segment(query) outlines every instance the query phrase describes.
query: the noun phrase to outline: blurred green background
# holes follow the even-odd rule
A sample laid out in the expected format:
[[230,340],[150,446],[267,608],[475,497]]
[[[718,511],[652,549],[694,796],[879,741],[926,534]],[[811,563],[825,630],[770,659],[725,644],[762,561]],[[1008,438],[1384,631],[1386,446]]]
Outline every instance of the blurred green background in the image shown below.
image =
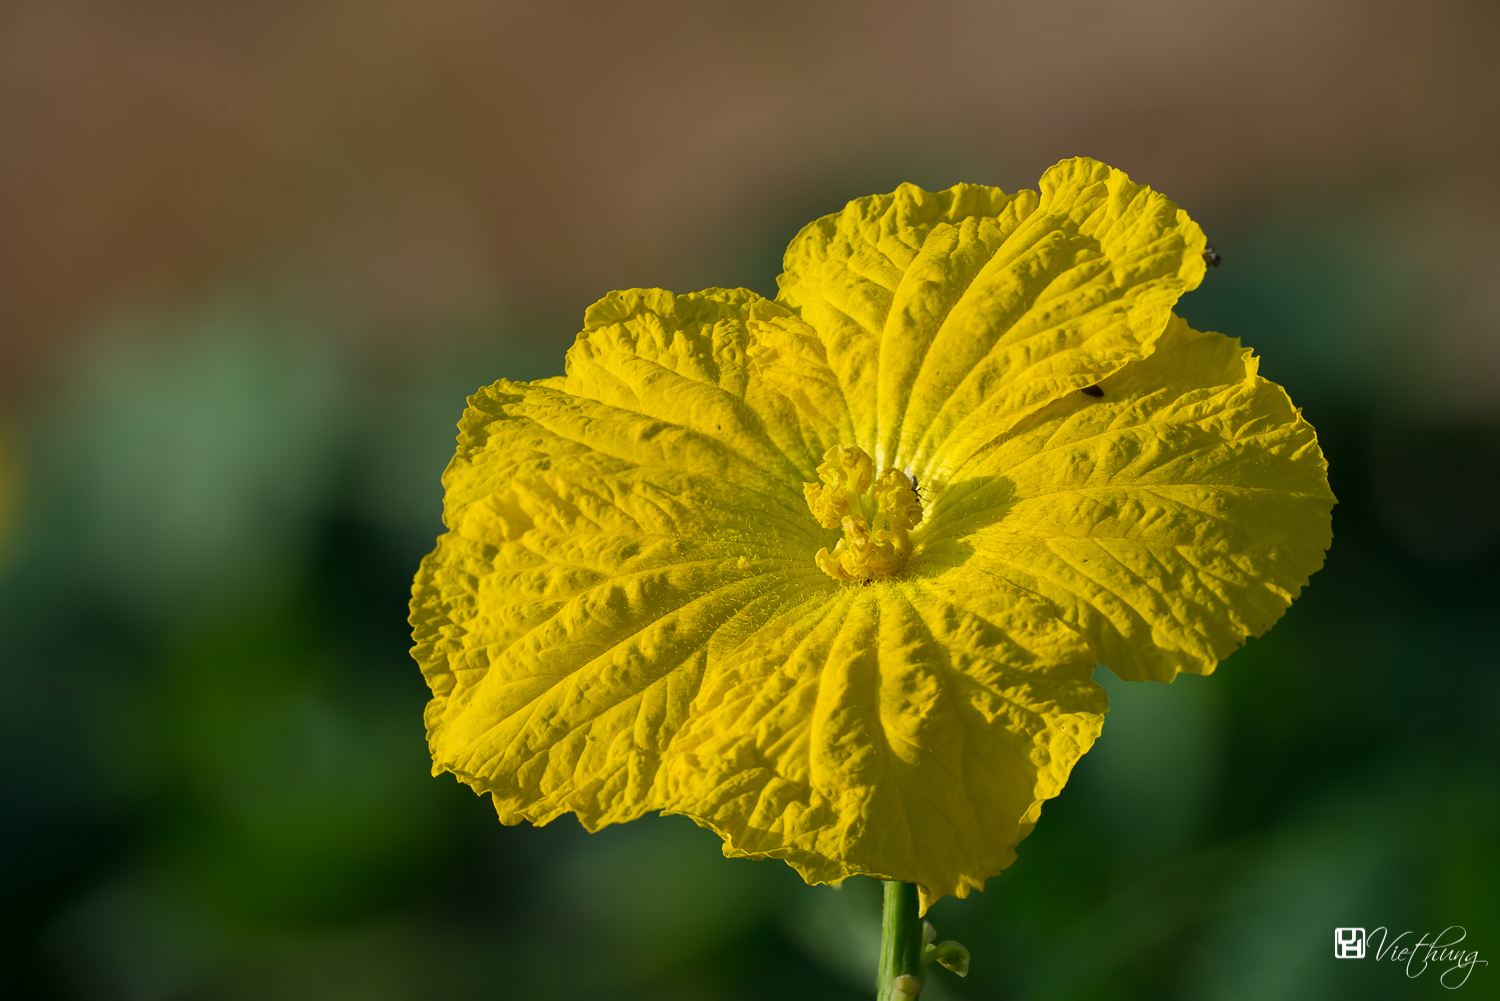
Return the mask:
[[1500,586],[1500,7],[1480,2],[970,3],[603,2],[41,0],[0,4],[0,611],[0,996],[27,1000],[869,998],[879,914],[875,883],[809,889],[782,863],[722,860],[716,838],[681,818],[649,819],[586,836],[573,821],[509,829],[452,778],[430,778],[420,719],[426,691],[406,651],[405,603],[413,569],[439,530],[440,483],[465,395],[493,379],[555,375],[587,304],[616,287],[742,285],[772,292],[781,249],[802,222],[902,181],[1030,186],[1059,157],[1091,154],[1168,193],[1200,220],[1226,262],[1180,304],[1189,321],[1243,338],[1318,427],[1339,501],[1329,562],[1279,626],[1204,678],[1129,686],[1100,671],[1114,703],[1102,737],[1008,871],[967,901],[944,900],[930,917],[976,957],[966,982],[936,971],[927,997],[1045,999],[1372,999],[1445,996],[1436,970],[1410,980],[1396,964],[1333,959],[1335,925],[1436,932],[1460,924],[1484,960],[1460,992],[1500,998],[1500,661],[1493,626]]

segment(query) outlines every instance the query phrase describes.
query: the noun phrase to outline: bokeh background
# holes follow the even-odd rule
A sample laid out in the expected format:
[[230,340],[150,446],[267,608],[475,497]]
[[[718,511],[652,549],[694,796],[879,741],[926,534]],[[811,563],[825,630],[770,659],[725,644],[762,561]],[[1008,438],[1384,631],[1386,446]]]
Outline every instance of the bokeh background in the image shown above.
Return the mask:
[[0,846],[0,995],[19,1000],[869,998],[878,921],[875,883],[809,889],[780,863],[722,860],[715,838],[681,818],[649,819],[588,836],[573,821],[508,829],[452,778],[431,779],[419,717],[427,693],[405,649],[410,574],[439,531],[440,483],[465,394],[496,378],[556,375],[586,305],[616,287],[742,285],[773,293],[781,248],[805,221],[903,181],[1028,186],[1057,158],[1085,153],[1122,167],[1188,207],[1225,258],[1179,311],[1252,344],[1319,430],[1340,502],[1329,561],[1282,623],[1203,679],[1129,686],[1103,674],[1114,703],[1104,734],[1008,871],[968,901],[942,901],[931,918],[976,955],[968,981],[935,972],[928,997],[946,999],[1371,999],[1446,996],[1434,970],[1412,980],[1393,964],[1334,960],[1335,925],[1435,931],[1462,924],[1484,960],[1461,992],[1500,997],[1500,538],[1500,8],[1480,0],[926,2],[329,0],[41,0],[0,4]]

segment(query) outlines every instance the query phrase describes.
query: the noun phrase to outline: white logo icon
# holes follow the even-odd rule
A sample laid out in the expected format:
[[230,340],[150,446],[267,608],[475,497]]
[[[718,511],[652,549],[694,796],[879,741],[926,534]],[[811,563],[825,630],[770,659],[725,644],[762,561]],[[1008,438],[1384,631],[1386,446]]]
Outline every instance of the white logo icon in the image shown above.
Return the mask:
[[1356,958],[1360,959],[1365,958],[1366,940],[1366,933],[1364,928],[1349,928],[1335,928],[1335,957],[1342,959]]

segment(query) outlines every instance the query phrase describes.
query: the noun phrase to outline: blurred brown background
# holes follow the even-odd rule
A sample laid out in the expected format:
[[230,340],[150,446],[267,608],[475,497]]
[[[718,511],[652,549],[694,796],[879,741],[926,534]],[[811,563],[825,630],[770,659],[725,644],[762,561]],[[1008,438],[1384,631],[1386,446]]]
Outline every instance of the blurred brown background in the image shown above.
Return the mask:
[[613,287],[765,283],[774,263],[744,257],[784,243],[798,225],[854,195],[904,179],[1027,186],[1057,158],[1084,153],[1121,166],[1186,205],[1213,234],[1273,213],[1334,211],[1355,199],[1376,203],[1416,267],[1431,267],[1454,287],[1430,334],[1455,376],[1465,378],[1496,307],[1485,288],[1494,263],[1496,116],[1496,7],[1483,2],[1025,3],[476,3],[472,2],[7,3],[0,20],[0,301],[5,304],[3,380],[14,397],[99,313],[126,301],[180,297],[248,269],[339,315],[373,349],[432,350],[433,326],[496,297],[547,320],[546,336],[570,329],[583,306]]
[[1089,154],[1169,194],[1202,223],[1225,260],[1178,311],[1251,344],[1319,429],[1339,503],[1330,560],[1283,622],[1204,679],[1126,686],[1100,671],[1114,706],[1101,739],[1009,869],[982,894],[933,909],[939,930],[975,951],[967,982],[936,974],[925,998],[1322,1000],[1448,996],[1436,978],[1331,957],[1332,927],[1463,928],[1485,961],[1461,989],[1500,998],[1500,657],[1489,628],[1500,593],[1500,4],[1347,2],[670,3],[233,2],[0,2],[0,521],[0,858],[0,996],[54,1000],[868,997],[878,912],[871,881],[808,889],[780,864],[721,860],[715,839],[678,818],[639,821],[589,837],[570,822],[502,830],[487,805],[429,770],[403,611],[412,572],[439,530],[439,481],[465,395],[486,381],[556,374],[586,305],[617,287],[743,285],[772,294],[782,247],[810,219],[903,181],[1029,187],[1058,158]]

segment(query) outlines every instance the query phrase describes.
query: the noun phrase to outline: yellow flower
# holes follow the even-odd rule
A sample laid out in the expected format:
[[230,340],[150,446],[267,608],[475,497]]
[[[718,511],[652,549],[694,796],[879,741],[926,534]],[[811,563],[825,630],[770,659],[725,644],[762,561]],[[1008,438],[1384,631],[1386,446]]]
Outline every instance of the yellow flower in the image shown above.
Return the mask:
[[1090,676],[1097,661],[1125,678],[1170,681],[1178,671],[1202,673],[1280,616],[1324,558],[1333,501],[1313,429],[1235,340],[1190,329],[1171,309],[1204,275],[1202,230],[1169,200],[1102,163],[1075,158],[1047,170],[1036,193],[964,184],[935,194],[908,184],[811,223],[791,242],[775,303],[746,290],[615,292],[590,308],[562,376],[525,384],[503,380],[471,396],[445,482],[445,533],[421,566],[412,595],[415,653],[434,694],[425,714],[436,774],[447,770],[493,800],[503,823],[544,823],[571,811],[591,830],[654,810],[685,815],[722,835],[726,855],[786,859],[811,883],[864,874],[920,884],[923,902],[966,893],[1002,869],[1099,732],[1108,701]]

